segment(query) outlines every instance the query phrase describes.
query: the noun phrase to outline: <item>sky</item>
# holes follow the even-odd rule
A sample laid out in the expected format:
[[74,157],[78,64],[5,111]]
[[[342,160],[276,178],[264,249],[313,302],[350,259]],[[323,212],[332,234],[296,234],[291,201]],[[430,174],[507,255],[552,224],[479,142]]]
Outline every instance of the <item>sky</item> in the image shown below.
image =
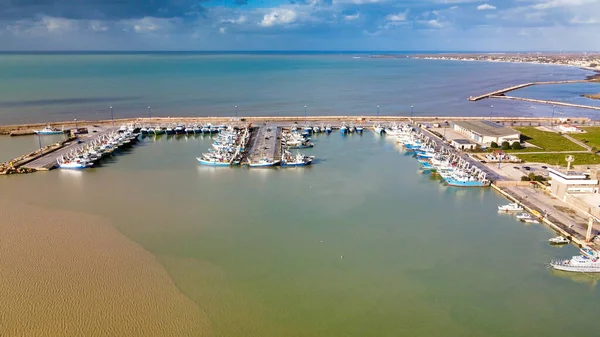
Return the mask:
[[600,0],[0,0],[0,50],[291,50],[466,51],[600,51]]

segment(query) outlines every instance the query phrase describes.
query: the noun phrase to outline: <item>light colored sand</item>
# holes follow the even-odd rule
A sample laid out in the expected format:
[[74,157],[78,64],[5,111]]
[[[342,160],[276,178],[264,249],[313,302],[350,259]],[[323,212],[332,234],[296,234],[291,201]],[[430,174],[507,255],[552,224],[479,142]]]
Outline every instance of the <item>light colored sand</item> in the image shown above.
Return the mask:
[[85,214],[45,209],[0,198],[0,336],[212,336],[213,332],[209,320],[199,307],[180,292],[162,267],[153,256],[118,232],[101,218]]

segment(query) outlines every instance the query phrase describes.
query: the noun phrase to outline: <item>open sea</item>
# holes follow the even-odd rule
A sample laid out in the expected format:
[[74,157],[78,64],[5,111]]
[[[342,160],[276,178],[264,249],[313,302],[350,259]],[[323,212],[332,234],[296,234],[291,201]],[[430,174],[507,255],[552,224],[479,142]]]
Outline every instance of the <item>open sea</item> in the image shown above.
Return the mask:
[[[455,116],[460,115],[487,116],[491,113],[500,116],[551,116],[551,106],[499,100],[467,101],[469,97],[516,84],[533,81],[580,79],[592,73],[578,68],[546,65],[422,60],[407,57],[393,58],[369,58],[369,54],[349,53],[266,53],[237,54],[186,53],[100,53],[0,54],[0,120],[1,124],[81,119],[110,119],[109,106],[113,106],[115,117],[148,117],[148,105],[153,116],[234,116],[237,104],[239,116],[286,115],[303,115],[305,104],[310,115],[375,115],[379,104],[381,115],[409,115],[411,105],[415,115]],[[557,98],[571,102],[600,105],[600,101],[580,98],[580,93],[600,93],[600,83],[565,86],[531,87],[526,92],[533,98]],[[559,112],[568,115],[594,116],[594,111],[559,108]],[[553,90],[561,94],[552,95]]]
[[[194,158],[211,147],[210,136],[163,136],[143,139],[136,147],[118,153],[97,167],[83,171],[61,170],[0,178],[0,196],[40,207],[99,216],[125,236],[153,255],[169,274],[178,290],[204,311],[216,336],[280,337],[285,336],[366,336],[487,337],[595,335],[600,294],[597,276],[553,272],[545,266],[552,258],[576,255],[576,247],[550,247],[546,241],[555,234],[542,225],[525,225],[511,216],[498,214],[496,206],[508,202],[490,189],[463,189],[444,186],[440,181],[420,171],[418,162],[398,149],[396,142],[370,132],[345,136],[334,134],[313,136],[314,148],[302,151],[317,158],[312,168],[262,169],[200,167]],[[108,118],[108,105],[114,106],[117,116],[145,116],[149,104],[154,115],[231,115],[238,104],[240,115],[302,115],[305,104],[311,114],[374,114],[379,103],[381,115],[408,114],[411,103],[416,114],[457,115],[487,115],[493,102],[493,114],[547,114],[547,107],[532,109],[529,105],[499,101],[468,102],[468,96],[516,83],[557,78],[580,78],[589,73],[575,68],[517,64],[391,59],[355,58],[350,55],[206,55],[202,54],[62,55],[0,55],[0,121],[5,124],[32,121]],[[37,137],[0,138],[1,160],[38,148]],[[60,136],[43,137],[44,144],[57,141]]]

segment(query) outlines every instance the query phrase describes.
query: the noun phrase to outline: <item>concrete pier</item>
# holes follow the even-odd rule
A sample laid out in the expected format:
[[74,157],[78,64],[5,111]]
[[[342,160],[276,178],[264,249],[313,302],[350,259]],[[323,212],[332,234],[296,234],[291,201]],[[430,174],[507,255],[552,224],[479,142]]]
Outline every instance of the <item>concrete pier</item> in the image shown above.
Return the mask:
[[589,80],[567,80],[563,81],[555,81],[533,82],[525,83],[498,90],[477,96],[473,96],[469,97],[469,101],[477,101],[495,96],[501,96],[509,92],[531,86],[536,85],[562,84],[589,82]]
[[80,136],[77,138],[72,138],[67,142],[66,142],[60,147],[51,152],[46,152],[34,160],[20,166],[24,168],[39,171],[47,171],[57,167],[57,159],[81,146],[82,146],[106,134],[116,131],[118,128],[107,128],[92,134],[89,134],[85,136]]
[[600,106],[590,106],[578,104],[566,103],[567,102],[554,101],[534,99],[501,95],[503,96],[495,95],[490,97],[491,98],[505,99],[512,100],[524,101],[536,103],[554,105],[559,106],[563,106],[577,108],[596,110],[600,110]]
[[278,126],[272,123],[264,123],[254,130],[250,140],[250,145],[245,157],[240,164],[245,165],[249,165],[250,162],[258,162],[260,159],[265,158],[275,161],[281,159],[281,127]]

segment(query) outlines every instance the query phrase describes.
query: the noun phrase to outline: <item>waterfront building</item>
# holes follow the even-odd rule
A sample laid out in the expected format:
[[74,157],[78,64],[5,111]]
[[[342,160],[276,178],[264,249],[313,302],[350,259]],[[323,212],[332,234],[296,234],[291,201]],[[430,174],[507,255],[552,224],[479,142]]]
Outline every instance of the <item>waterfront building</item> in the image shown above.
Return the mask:
[[598,193],[599,183],[598,179],[592,179],[589,173],[585,173],[572,171],[562,171],[557,169],[549,168],[548,169],[550,180],[550,192],[558,198],[564,201],[566,200],[568,194],[593,194]]
[[451,142],[451,146],[452,146],[457,149],[462,150],[472,150],[476,149],[477,145],[473,142],[469,140],[465,139],[453,139]]
[[507,140],[511,144],[516,141],[520,141],[520,132],[489,120],[484,120],[482,121],[457,121],[453,123],[453,130],[467,137],[467,139],[471,140],[481,145],[489,145],[494,142],[500,145]]

